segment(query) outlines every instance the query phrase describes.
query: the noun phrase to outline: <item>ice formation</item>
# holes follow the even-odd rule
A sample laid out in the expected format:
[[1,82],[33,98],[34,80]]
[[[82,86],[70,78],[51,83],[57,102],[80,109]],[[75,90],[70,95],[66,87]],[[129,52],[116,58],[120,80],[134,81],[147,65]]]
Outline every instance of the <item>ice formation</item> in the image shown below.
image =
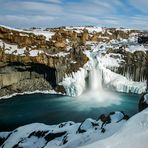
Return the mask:
[[89,88],[91,90],[96,90],[100,91],[101,88],[102,90],[102,84],[107,88],[114,91],[130,93],[135,93],[139,94],[143,92],[145,92],[146,87],[146,83],[145,80],[144,80],[140,82],[136,82],[132,80],[128,77],[127,73],[126,76],[121,75],[114,72],[107,68],[114,68],[119,67],[121,62],[123,62],[119,53],[117,59],[113,59],[110,55],[110,54],[103,56],[100,55],[104,52],[105,52],[106,48],[105,44],[97,44],[99,45],[92,46],[92,50],[90,51],[85,51],[85,53],[89,58],[89,60],[87,64],[77,72],[67,76],[67,74],[61,83],[64,87],[66,91],[66,94],[72,96],[78,96],[80,95]]

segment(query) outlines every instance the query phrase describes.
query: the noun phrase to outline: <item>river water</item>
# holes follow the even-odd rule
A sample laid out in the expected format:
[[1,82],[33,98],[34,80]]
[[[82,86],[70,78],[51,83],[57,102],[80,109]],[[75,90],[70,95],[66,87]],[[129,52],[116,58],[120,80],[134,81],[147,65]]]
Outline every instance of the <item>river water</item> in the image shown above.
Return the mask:
[[102,113],[106,114],[113,111],[117,111],[118,110],[123,111],[129,115],[130,116],[134,115],[138,110],[138,103],[140,96],[135,94],[117,93],[116,92],[114,96],[109,95],[108,94],[106,98],[98,95],[86,94],[79,97],[72,97],[59,95],[45,94],[36,94],[17,96],[8,99],[4,99],[0,100],[0,131],[12,130],[20,126],[31,123],[37,122],[49,124],[57,124],[62,122],[69,121],[80,122],[87,118],[92,118],[97,119]]

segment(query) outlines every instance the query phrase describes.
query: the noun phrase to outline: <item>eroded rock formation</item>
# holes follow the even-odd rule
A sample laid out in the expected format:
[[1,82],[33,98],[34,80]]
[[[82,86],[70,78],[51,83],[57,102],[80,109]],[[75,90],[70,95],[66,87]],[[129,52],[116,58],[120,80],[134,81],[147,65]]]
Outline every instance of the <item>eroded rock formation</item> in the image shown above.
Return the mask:
[[[64,42],[64,38],[59,39],[58,37],[54,40],[47,41],[45,36],[39,35],[38,36],[32,33],[26,33],[8,29],[0,26],[0,38],[1,42],[0,51],[0,85],[1,91],[0,96],[11,94],[11,92],[18,92],[38,90],[45,90],[56,89],[56,91],[60,91],[64,92],[64,88],[62,86],[58,86],[58,83],[61,82],[64,76],[69,73],[76,71],[86,63],[89,59],[83,53],[81,49],[76,46],[77,49],[66,51],[66,43]],[[28,85],[29,83],[30,87],[23,87]],[[75,53],[74,50],[78,50]],[[13,51],[14,47],[16,49]]]
[[[85,55],[85,51],[91,49],[90,44],[92,43],[97,44],[101,43],[112,44],[126,40],[127,41],[132,35],[135,39],[140,34],[147,34],[147,31],[143,32],[136,30],[128,30],[112,28],[104,28],[100,29],[91,27],[69,28],[64,27],[41,30],[36,30],[35,28],[30,30],[23,30],[13,29],[1,26],[0,29],[0,90],[0,96],[8,95],[9,94],[27,91],[40,90],[49,90],[54,89],[63,93],[65,92],[63,86],[58,85],[62,81],[66,74],[70,74],[77,71],[84,66],[84,64],[90,59]],[[127,76],[127,75],[135,81],[139,81],[147,79],[148,52],[138,51],[132,53],[125,50],[126,44],[122,43],[123,47],[122,45],[118,50],[117,48],[113,49],[111,48],[107,50],[106,54],[114,53],[122,55],[123,62],[118,68],[110,67],[108,68],[122,75]],[[112,57],[115,59],[117,57]]]

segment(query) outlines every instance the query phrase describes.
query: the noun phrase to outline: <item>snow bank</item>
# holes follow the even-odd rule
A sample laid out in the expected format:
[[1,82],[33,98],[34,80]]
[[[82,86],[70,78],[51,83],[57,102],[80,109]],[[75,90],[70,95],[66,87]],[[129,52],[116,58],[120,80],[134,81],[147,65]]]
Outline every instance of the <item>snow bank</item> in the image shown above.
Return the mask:
[[109,88],[110,89],[115,90],[119,92],[134,93],[140,94],[144,92],[145,92],[146,88],[146,82],[137,82],[129,80],[125,77],[119,74],[115,73],[108,69],[104,68],[102,68],[103,76],[103,81],[105,85],[105,87]]
[[[109,68],[114,67],[119,67],[120,66],[122,62],[124,62],[123,58],[122,60],[122,55],[120,54],[116,54],[110,53],[108,54],[104,55],[106,56],[101,57],[101,62],[102,66],[107,67],[111,67]],[[116,57],[116,58],[113,57],[117,56]]]
[[103,30],[102,27],[88,27],[84,28],[87,29],[89,33],[100,32]]
[[49,31],[45,31],[42,29],[35,29],[30,31],[26,31],[24,32],[31,33],[32,33],[38,36],[38,35],[42,35],[46,37],[46,40],[48,40],[52,38],[52,36],[56,33]]
[[103,29],[102,27],[98,27],[92,26],[94,27],[66,27],[66,29],[71,30],[73,30],[77,32],[78,33],[80,33],[85,29],[89,30],[88,31],[88,33],[100,32],[104,30]]
[[[32,33],[38,36],[41,35],[45,36],[46,38],[46,40],[48,40],[52,38],[52,36],[56,33],[51,31],[46,31],[42,29],[36,29],[28,30],[18,29],[6,26],[2,25],[0,25],[0,27],[2,27],[12,30],[25,33]],[[23,36],[23,34],[19,34],[22,36]]]
[[71,53],[68,52],[59,52],[55,54],[50,54],[46,53],[46,55],[53,57],[65,57]]
[[148,141],[147,143],[148,135],[148,109],[145,109],[145,110],[137,114],[128,120],[128,122],[116,133],[110,137],[91,144],[89,145],[83,146],[83,148],[126,148],[148,148]]
[[124,114],[118,111],[114,112],[116,113],[110,115],[111,121],[114,122],[118,122],[124,118]]
[[10,27],[4,25],[0,25],[0,27],[2,27],[12,30],[22,32],[24,31],[22,29],[18,29]]
[[57,92],[56,92],[53,90],[47,91],[43,91],[38,90],[34,91],[31,91],[33,92],[28,91],[21,93],[15,93],[11,95],[7,95],[2,97],[0,97],[0,99],[6,99],[10,98],[14,96],[20,95],[31,94],[41,93],[42,94],[62,94]]
[[142,45],[132,45],[127,48],[125,48],[125,50],[133,53],[136,51],[141,51],[145,52],[146,50],[146,48]]

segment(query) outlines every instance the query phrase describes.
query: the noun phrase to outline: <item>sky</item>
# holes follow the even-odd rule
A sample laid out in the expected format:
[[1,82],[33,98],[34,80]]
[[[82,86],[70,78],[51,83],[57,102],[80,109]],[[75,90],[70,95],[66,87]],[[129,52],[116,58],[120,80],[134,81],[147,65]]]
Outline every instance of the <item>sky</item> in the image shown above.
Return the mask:
[[0,0],[0,7],[1,5],[0,14],[0,24],[18,28],[41,27],[45,28],[48,27],[71,26],[84,26],[89,25],[105,27],[120,27],[131,28],[144,29],[148,30],[148,0]]

